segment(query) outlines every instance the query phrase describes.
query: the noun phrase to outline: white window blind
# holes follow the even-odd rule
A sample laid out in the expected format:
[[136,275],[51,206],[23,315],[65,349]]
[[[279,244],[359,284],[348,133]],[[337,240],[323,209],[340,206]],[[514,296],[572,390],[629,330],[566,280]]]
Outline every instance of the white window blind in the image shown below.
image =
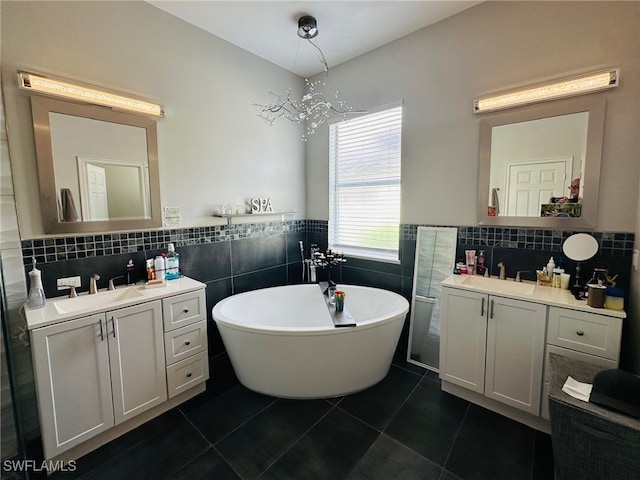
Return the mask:
[[347,254],[385,260],[398,260],[400,211],[401,149],[402,104],[353,119],[330,125],[330,184],[329,247],[343,251]]

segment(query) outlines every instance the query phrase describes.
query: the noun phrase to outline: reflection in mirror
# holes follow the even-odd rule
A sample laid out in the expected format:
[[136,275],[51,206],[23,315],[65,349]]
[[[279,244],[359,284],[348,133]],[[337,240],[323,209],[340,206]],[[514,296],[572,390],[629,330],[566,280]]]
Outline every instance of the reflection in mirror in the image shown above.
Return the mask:
[[490,187],[492,191],[497,191],[497,200],[492,196],[497,215],[535,217],[541,216],[541,206],[548,204],[559,204],[570,193],[567,188],[572,179],[579,179],[582,175],[586,150],[586,142],[589,111],[492,127],[491,154]]
[[451,274],[454,268],[457,237],[457,228],[429,227],[419,227],[417,236],[409,340],[407,359],[410,363],[414,363],[435,371],[439,369],[440,314],[441,282]]
[[596,221],[600,164],[604,118],[604,98],[595,97],[563,100],[533,107],[524,107],[512,112],[496,114],[481,121],[478,215],[480,224],[562,227],[594,227]]
[[107,108],[78,104],[34,96],[31,100],[33,116],[43,219],[46,233],[79,232],[91,232],[121,229],[157,227],[161,225],[157,155],[156,121],[146,117],[113,111]]

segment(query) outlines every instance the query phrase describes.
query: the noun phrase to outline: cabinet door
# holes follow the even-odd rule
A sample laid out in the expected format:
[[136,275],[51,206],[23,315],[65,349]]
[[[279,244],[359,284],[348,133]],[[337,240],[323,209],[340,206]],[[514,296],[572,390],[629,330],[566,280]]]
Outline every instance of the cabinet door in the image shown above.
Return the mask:
[[51,458],[67,450],[108,429],[114,425],[109,367],[109,361],[104,314],[100,314],[32,330],[32,351],[45,458]]
[[467,291],[447,288],[443,288],[442,294],[441,313],[440,374],[441,379],[480,393],[484,393],[486,331],[487,313],[486,315],[488,295]]
[[539,415],[543,373],[546,315],[546,306],[534,303],[499,297],[489,296],[489,314],[487,334],[486,379],[485,394],[486,396],[535,415]]
[[162,314],[161,301],[156,301],[108,312],[106,316],[107,324],[113,395],[113,404],[116,424],[121,423],[167,400],[166,374],[165,370]]

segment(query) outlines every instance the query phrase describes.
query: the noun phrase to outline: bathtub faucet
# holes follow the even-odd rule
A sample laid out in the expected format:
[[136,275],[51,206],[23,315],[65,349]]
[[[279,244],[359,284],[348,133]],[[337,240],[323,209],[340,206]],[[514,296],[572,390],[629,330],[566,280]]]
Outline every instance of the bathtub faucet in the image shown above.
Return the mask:
[[[347,261],[342,253],[335,252],[329,248],[323,253],[320,252],[318,247],[315,244],[311,246],[312,259],[312,269],[316,268],[326,269],[327,273],[327,282],[328,286],[326,290],[323,288],[324,293],[331,296],[335,290],[336,283],[332,281],[331,276],[332,266],[341,265]],[[314,281],[313,277],[311,281]]]

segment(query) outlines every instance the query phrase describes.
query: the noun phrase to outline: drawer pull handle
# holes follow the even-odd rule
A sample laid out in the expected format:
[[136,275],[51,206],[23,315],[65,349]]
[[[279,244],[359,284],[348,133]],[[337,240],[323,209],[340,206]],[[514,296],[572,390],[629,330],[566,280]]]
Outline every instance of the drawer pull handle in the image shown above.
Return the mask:
[[188,308],[184,308],[183,311],[183,313],[188,313],[189,311],[189,309]]
[[190,341],[186,341],[185,344],[187,346],[189,346],[191,342]]
[[582,336],[584,335],[584,331],[580,330],[576,331],[576,333],[578,336]]
[[187,373],[186,376],[188,378],[190,378],[192,375],[191,371],[190,373]]

